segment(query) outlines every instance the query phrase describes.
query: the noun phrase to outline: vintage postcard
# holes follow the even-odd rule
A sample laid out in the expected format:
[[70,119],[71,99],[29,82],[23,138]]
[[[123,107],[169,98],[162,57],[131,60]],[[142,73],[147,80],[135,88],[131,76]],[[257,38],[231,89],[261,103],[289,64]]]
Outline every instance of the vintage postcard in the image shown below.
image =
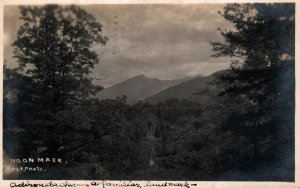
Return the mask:
[[95,1],[82,2],[72,1],[41,1],[37,2],[3,1],[2,6],[3,29],[2,38],[2,86],[3,121],[2,126],[2,179],[0,187],[184,187],[188,188],[197,187],[300,187],[297,172],[297,141],[297,84],[297,44],[296,2],[270,1],[259,2],[223,1],[209,3],[200,1],[175,2]]

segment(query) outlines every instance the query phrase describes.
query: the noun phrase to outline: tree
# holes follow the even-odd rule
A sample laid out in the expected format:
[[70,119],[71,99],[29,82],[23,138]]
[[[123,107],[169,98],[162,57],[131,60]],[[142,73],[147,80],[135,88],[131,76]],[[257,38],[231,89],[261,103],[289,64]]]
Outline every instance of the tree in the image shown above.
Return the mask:
[[278,156],[283,150],[288,151],[293,146],[294,106],[294,95],[295,87],[294,83],[295,37],[295,4],[287,3],[280,4],[228,4],[220,14],[229,22],[233,24],[234,29],[227,31],[220,30],[221,34],[224,38],[224,42],[212,42],[213,49],[215,52],[214,57],[228,56],[233,58],[230,71],[218,76],[217,81],[221,88],[220,95],[238,98],[242,101],[239,106],[230,107],[234,111],[226,123],[226,128],[234,132],[240,142],[245,141],[249,144],[244,147],[249,149],[253,156],[253,162],[249,166],[254,166],[264,158],[269,160],[279,158]]
[[108,39],[100,34],[103,26],[99,24],[94,17],[78,7],[72,6],[47,5],[40,7],[20,7],[21,15],[20,19],[24,21],[18,32],[17,40],[13,43],[14,49],[14,56],[18,61],[20,70],[25,72],[26,75],[31,78],[31,82],[35,87],[35,96],[30,97],[34,102],[41,103],[54,109],[61,107],[68,103],[75,103],[85,98],[99,90],[99,87],[93,86],[91,82],[92,78],[88,76],[94,66],[99,60],[96,52],[89,50],[95,44],[105,44]]
[[[105,45],[108,38],[101,35],[102,27],[91,14],[76,6],[44,5],[46,6],[36,7],[25,6],[20,7],[20,19],[23,20],[23,24],[18,31],[17,38],[13,44],[14,48],[14,58],[18,60],[18,65],[17,71],[24,76],[25,87],[18,92],[18,100],[26,107],[17,115],[24,121],[20,121],[20,127],[25,127],[28,132],[28,136],[32,138],[32,142],[29,151],[34,153],[44,147],[46,152],[55,155],[63,142],[62,131],[66,129],[67,122],[60,118],[61,114],[65,114],[72,111],[73,108],[84,108],[90,99],[89,97],[99,91],[101,87],[92,84],[92,79],[89,75],[94,67],[99,61],[97,53],[91,50],[91,47],[98,44]],[[90,114],[85,113],[83,121],[87,123],[91,123]],[[76,113],[81,110],[75,109]]]

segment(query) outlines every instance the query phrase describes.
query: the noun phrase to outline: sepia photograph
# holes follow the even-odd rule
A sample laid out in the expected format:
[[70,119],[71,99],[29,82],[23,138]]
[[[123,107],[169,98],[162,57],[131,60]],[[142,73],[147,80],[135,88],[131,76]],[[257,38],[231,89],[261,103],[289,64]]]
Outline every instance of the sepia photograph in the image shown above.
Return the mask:
[[92,180],[195,181],[250,181],[295,182],[295,19],[295,3],[228,3],[156,4],[42,4],[3,5],[3,14],[3,167],[2,172],[4,180]]

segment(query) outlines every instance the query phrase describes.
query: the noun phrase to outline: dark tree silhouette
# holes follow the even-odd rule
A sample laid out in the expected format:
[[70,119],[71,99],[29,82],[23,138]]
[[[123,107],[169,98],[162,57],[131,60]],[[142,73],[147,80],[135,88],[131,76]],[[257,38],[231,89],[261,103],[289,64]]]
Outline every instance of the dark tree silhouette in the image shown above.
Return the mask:
[[[43,152],[49,155],[55,155],[70,141],[62,135],[67,130],[78,129],[77,124],[81,124],[84,127],[91,123],[91,111],[84,110],[90,100],[90,96],[99,91],[101,87],[92,84],[92,79],[89,75],[94,67],[99,61],[97,54],[91,50],[91,47],[98,44],[105,45],[108,38],[101,35],[102,27],[91,14],[76,6],[45,5],[40,7],[20,7],[21,16],[20,19],[24,22],[18,32],[16,41],[13,43],[14,49],[14,56],[18,62],[18,66],[17,71],[23,75],[24,87],[18,91],[18,102],[23,104],[23,108],[18,110],[20,127],[25,127],[28,132],[28,137],[32,137],[34,141],[31,145],[24,144],[28,153],[39,153]],[[68,120],[67,116],[72,117],[76,122],[71,126]],[[83,117],[80,120],[74,117]]]
[[[232,57],[231,70],[218,76],[217,81],[221,85],[222,91],[218,94],[233,97],[238,97],[242,102],[238,105],[233,106],[233,112],[226,122],[226,128],[234,132],[239,142],[246,142],[245,149],[250,149],[244,152],[251,152],[253,163],[247,163],[256,169],[258,163],[263,161],[281,158],[286,161],[292,161],[293,157],[294,133],[293,134],[294,120],[294,94],[295,88],[294,84],[295,80],[294,76],[295,44],[295,4],[285,4],[228,4],[220,14],[229,22],[233,24],[235,30],[225,31],[220,30],[224,39],[224,43],[216,42],[212,42],[215,57],[227,56]],[[283,152],[288,157],[282,157]],[[293,169],[288,169],[291,174]],[[280,163],[285,163],[282,161],[276,161]],[[239,164],[247,164],[243,162]]]
[[104,45],[107,41],[107,38],[101,35],[102,25],[98,23],[94,17],[83,10],[75,6],[46,5],[42,7],[20,7],[21,15],[20,19],[24,21],[18,32],[17,40],[13,43],[14,49],[14,56],[18,61],[20,70],[25,72],[35,86],[36,94],[31,96],[32,101],[37,103],[51,106],[53,109],[61,107],[68,103],[74,103],[85,98],[99,90],[99,87],[96,87],[91,84],[91,79],[88,75],[93,67],[99,61],[96,53],[89,49],[95,44],[100,44]]

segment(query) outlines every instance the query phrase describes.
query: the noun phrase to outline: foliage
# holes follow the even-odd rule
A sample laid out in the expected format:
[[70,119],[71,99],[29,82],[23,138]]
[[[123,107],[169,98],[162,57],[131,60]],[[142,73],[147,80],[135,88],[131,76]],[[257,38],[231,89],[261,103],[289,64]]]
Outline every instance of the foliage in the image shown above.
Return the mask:
[[20,19],[24,21],[18,32],[17,40],[13,43],[14,49],[14,56],[18,61],[20,70],[25,72],[27,76],[31,78],[31,85],[34,84],[34,90],[31,94],[31,100],[36,103],[50,106],[53,108],[58,108],[62,105],[70,103],[74,103],[79,100],[84,99],[90,95],[95,93],[99,88],[92,85],[91,78],[87,76],[96,63],[98,63],[97,53],[90,50],[93,44],[105,44],[108,39],[100,34],[102,30],[102,26],[96,21],[94,17],[83,10],[75,6],[69,6],[47,5],[42,7],[20,7],[21,16]]
[[[289,157],[281,159],[287,161],[292,160],[293,152],[294,138],[293,134],[294,120],[294,102],[295,80],[294,76],[295,44],[294,40],[295,36],[295,8],[294,4],[230,4],[225,7],[223,13],[220,13],[227,21],[233,23],[234,29],[230,31],[220,31],[224,39],[224,43],[216,42],[212,42],[215,57],[228,56],[233,58],[231,65],[231,70],[225,74],[219,75],[216,81],[223,88],[218,95],[224,96],[240,98],[243,101],[238,105],[234,105],[234,109],[225,122],[225,130],[229,130],[237,137],[237,141],[245,151],[251,153],[250,158],[249,155],[239,157],[238,162],[246,165],[240,168],[247,168],[255,171],[256,166],[252,164],[263,163],[270,161],[284,153]],[[294,170],[289,169],[290,173]]]
[[[17,60],[19,66],[15,70],[21,78],[19,80],[21,87],[16,86],[17,90],[17,100],[21,107],[16,110],[17,117],[19,125],[26,130],[28,138],[34,140],[30,145],[24,144],[28,152],[22,155],[35,154],[52,156],[56,156],[62,146],[67,144],[60,134],[69,129],[74,130],[79,123],[83,126],[91,123],[92,113],[85,113],[85,118],[79,121],[78,116],[89,102],[89,97],[102,88],[92,84],[92,79],[89,75],[94,67],[99,61],[97,54],[91,50],[92,45],[100,44],[105,45],[107,38],[101,35],[102,27],[93,16],[76,6],[45,5],[40,7],[20,6],[20,12],[23,23],[18,32],[16,41],[13,43],[14,49],[14,56]],[[73,121],[67,121],[66,116],[75,117],[77,121],[73,127],[69,123]]]

